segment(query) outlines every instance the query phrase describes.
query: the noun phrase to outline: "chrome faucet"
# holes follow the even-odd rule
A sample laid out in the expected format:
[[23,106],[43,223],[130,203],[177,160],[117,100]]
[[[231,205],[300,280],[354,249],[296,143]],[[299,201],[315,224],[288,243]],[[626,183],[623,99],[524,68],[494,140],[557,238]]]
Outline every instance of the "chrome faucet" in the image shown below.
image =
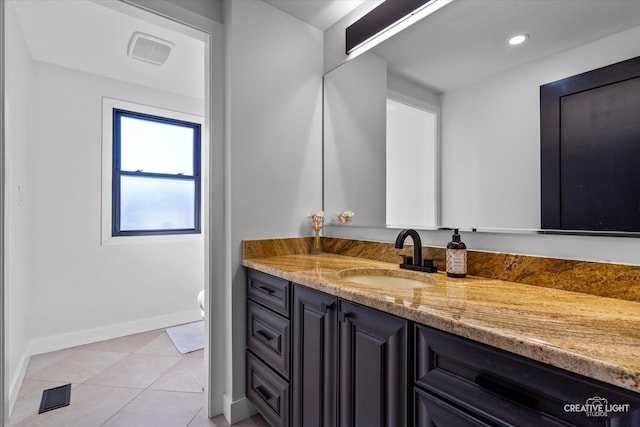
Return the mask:
[[423,264],[422,255],[422,245],[420,237],[417,231],[413,229],[402,229],[396,239],[395,248],[402,249],[405,241],[407,237],[411,236],[413,242],[414,252],[414,256],[412,257],[406,255],[402,255],[403,261],[399,266],[401,268],[432,273],[436,272],[437,268],[433,264],[433,259],[425,259]]

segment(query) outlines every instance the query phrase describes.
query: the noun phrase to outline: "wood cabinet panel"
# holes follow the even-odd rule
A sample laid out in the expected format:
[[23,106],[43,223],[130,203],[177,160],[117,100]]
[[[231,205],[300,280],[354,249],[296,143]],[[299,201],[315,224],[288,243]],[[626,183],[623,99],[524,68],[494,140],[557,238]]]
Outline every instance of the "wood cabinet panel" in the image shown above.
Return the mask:
[[474,417],[460,410],[454,406],[439,398],[416,387],[414,391],[415,423],[414,421],[414,427],[493,427],[492,425],[476,417]]
[[[416,385],[452,404],[459,409],[500,426],[520,425],[545,426],[602,426],[606,425],[625,426],[640,425],[640,396],[631,392],[479,343],[422,325],[415,325],[415,375]],[[583,411],[567,410],[568,405],[585,405],[594,398],[603,399],[610,404],[629,404],[628,410],[608,413],[606,417],[589,415]]]
[[408,421],[407,393],[408,369],[408,321],[403,319],[344,300],[340,300],[338,313],[340,342],[339,363],[339,425],[345,427],[406,426]]
[[289,420],[290,407],[289,384],[259,359],[250,352],[246,352],[246,389],[247,397],[258,409],[265,419],[274,427],[285,427],[290,425]]
[[253,270],[248,270],[248,276],[247,297],[259,303],[288,318],[290,309],[290,287],[288,281],[260,272]]
[[249,300],[247,303],[247,347],[264,360],[270,366],[279,373],[286,379],[289,379],[290,373],[290,343],[289,320],[284,317],[273,312],[260,305]]
[[308,288],[294,285],[292,309],[293,335],[292,413],[292,426],[331,427],[336,425],[337,333],[337,298]]

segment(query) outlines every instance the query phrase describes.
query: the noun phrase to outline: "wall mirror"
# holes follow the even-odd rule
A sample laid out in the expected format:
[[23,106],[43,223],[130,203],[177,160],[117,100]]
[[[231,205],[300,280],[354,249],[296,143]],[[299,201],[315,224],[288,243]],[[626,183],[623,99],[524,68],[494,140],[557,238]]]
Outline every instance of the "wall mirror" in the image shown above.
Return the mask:
[[[449,227],[483,230],[540,230],[540,136],[539,89],[541,85],[640,55],[640,2],[623,0],[596,0],[577,3],[570,0],[481,0],[467,1],[455,0],[446,6],[362,55],[349,60],[325,75],[324,158],[324,208],[329,216],[346,209],[356,212],[352,225],[383,227],[411,226],[416,228]],[[418,134],[435,138],[432,144],[407,143],[395,153],[388,149],[387,133],[394,125],[386,106],[394,101],[434,115],[433,128]],[[401,211],[421,212],[415,217],[389,219],[389,204]],[[513,46],[506,43],[510,37],[520,33],[529,35],[525,44]]]

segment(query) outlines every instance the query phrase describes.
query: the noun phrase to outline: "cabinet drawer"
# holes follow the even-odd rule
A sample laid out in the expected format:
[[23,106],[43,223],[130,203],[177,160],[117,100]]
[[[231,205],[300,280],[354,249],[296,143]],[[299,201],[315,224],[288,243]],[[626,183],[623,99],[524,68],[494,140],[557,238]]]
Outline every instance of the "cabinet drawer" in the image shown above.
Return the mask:
[[[524,416],[536,421],[533,425],[545,426],[552,425],[604,426],[606,422],[615,425],[633,425],[631,420],[640,415],[640,400],[637,394],[591,379],[460,337],[420,325],[415,325],[415,380],[417,385],[469,411],[482,414],[492,420],[510,421],[515,425],[520,424]],[[629,404],[628,409],[623,412],[610,412],[607,417],[590,416],[584,412],[573,412],[567,405],[586,405],[594,398],[605,398],[609,404]]]
[[290,343],[289,320],[249,300],[247,300],[247,347],[287,379],[289,379],[290,365]]
[[431,394],[416,388],[414,391],[414,408],[415,412],[414,427],[424,427],[428,426],[435,427],[493,427],[493,426],[478,418],[472,416],[464,412]]
[[289,384],[281,378],[274,372],[248,351],[246,354],[246,389],[247,397],[258,409],[263,416],[272,426],[277,427],[289,426]]
[[247,296],[253,300],[283,315],[288,318],[290,309],[290,290],[289,283],[285,280],[263,273],[253,270],[248,270],[248,281]]

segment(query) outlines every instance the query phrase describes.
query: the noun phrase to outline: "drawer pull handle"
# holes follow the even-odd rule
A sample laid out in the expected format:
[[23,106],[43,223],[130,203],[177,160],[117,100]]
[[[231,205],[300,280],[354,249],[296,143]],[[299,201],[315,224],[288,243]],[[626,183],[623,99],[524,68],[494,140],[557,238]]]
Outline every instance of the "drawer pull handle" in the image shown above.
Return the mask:
[[257,286],[256,289],[264,293],[265,293],[270,296],[275,292],[273,289],[268,288],[264,286]]
[[255,388],[256,392],[260,398],[266,402],[267,402],[277,395],[268,388],[261,385],[256,387]]
[[483,375],[478,375],[475,379],[476,384],[483,388],[501,396],[508,400],[516,402],[531,408],[535,408],[537,401],[534,397],[528,395],[521,391],[504,384],[501,381],[493,379]]
[[260,341],[267,342],[267,343],[271,341],[278,336],[273,336],[267,333],[262,330],[257,330],[259,331],[256,331],[255,335]]

